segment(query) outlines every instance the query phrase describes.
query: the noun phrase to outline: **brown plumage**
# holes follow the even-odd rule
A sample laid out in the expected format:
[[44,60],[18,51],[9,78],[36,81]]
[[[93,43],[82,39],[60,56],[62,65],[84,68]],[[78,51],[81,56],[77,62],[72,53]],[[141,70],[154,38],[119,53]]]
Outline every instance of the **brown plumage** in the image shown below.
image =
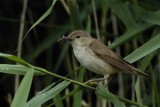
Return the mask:
[[127,73],[134,74],[138,74],[149,77],[149,75],[145,73],[134,67],[126,61],[122,59],[123,58],[116,53],[108,48],[100,41],[96,39],[94,39],[92,40],[96,42],[92,42],[89,46],[97,57],[101,59],[107,63],[108,63],[117,68],[121,70],[122,72]]
[[113,51],[106,47],[102,42],[97,39],[92,38],[90,34],[88,32],[81,30],[76,30],[71,33],[66,37],[61,38],[60,40],[67,40],[71,42],[73,48],[74,54],[79,62],[85,67],[91,71],[92,71],[99,74],[106,75],[111,75],[118,72],[122,72],[132,74],[138,74],[149,77],[149,75],[145,73],[134,67],[126,61],[124,60],[117,54]]

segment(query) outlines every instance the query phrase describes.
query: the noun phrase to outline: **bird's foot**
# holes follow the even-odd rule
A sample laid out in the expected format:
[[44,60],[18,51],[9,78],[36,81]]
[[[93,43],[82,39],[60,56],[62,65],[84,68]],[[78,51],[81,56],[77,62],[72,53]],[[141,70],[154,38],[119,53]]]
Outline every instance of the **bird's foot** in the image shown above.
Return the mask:
[[112,75],[109,76],[103,78],[93,79],[92,79],[85,82],[84,84],[92,86],[94,86],[98,84],[98,82],[105,80],[107,81],[105,83],[104,81],[105,87],[107,87],[112,77]]

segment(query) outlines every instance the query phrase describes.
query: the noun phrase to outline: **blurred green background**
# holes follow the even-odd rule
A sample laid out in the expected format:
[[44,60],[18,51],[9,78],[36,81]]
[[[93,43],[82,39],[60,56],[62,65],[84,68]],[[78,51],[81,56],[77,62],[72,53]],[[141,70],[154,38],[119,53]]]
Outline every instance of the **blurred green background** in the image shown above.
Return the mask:
[[[160,46],[160,0],[84,0],[58,0],[52,8],[52,0],[0,0],[0,53],[5,53],[21,57],[23,59],[32,65],[40,67],[59,75],[78,81],[86,81],[90,79],[100,77],[93,73],[86,70],[84,71],[73,55],[71,46],[66,42],[57,42],[58,39],[64,35],[66,36],[71,32],[77,29],[88,30],[94,38],[97,38],[104,42],[108,47],[115,51],[128,61],[128,62],[133,63],[134,66],[151,75],[151,79],[125,74],[116,74],[112,79],[108,85],[108,90],[116,95],[149,107],[160,107],[160,64],[159,48]],[[62,96],[66,95],[77,87],[72,84],[65,88],[56,98],[61,99],[58,104],[52,102],[57,100],[49,100],[43,103],[42,107],[51,107],[49,106],[58,107],[113,107],[113,103],[102,101],[94,92],[87,89],[82,89],[77,97],[77,92],[73,92],[71,96],[62,100]],[[18,82],[22,80],[23,76],[17,76],[9,74],[0,73],[0,106],[5,107],[9,107],[14,97]],[[28,101],[39,92],[53,83],[58,83],[62,80],[49,75],[43,75],[41,76],[34,76],[29,94]],[[32,26],[49,8],[52,10],[48,17],[45,13],[43,22],[38,22],[23,40],[22,38]],[[3,64],[17,64],[4,58],[0,58],[0,63]],[[23,49],[17,51],[16,50],[19,45]],[[130,107],[133,105],[125,104],[126,107]]]

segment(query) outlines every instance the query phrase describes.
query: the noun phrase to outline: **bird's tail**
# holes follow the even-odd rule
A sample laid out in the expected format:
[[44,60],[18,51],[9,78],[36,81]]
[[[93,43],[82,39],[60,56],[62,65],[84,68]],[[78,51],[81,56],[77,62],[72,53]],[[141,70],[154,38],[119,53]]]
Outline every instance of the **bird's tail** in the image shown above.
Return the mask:
[[132,69],[136,75],[137,74],[147,77],[150,77],[150,75],[149,75],[146,73],[145,73],[138,69],[134,67],[132,67]]

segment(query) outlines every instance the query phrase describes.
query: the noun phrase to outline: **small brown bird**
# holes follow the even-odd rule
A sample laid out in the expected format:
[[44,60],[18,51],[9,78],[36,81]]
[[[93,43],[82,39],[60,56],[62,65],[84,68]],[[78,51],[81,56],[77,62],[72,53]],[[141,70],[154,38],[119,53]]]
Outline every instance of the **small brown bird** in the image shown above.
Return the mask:
[[89,70],[94,72],[98,74],[110,76],[118,72],[122,72],[132,74],[138,74],[149,77],[149,75],[145,73],[134,67],[130,64],[124,60],[117,54],[108,48],[100,41],[91,37],[91,36],[88,32],[81,30],[76,30],[69,34],[67,37],[63,36],[63,38],[60,38],[59,41],[64,40],[70,41],[73,48],[74,54],[77,59],[83,66]]

